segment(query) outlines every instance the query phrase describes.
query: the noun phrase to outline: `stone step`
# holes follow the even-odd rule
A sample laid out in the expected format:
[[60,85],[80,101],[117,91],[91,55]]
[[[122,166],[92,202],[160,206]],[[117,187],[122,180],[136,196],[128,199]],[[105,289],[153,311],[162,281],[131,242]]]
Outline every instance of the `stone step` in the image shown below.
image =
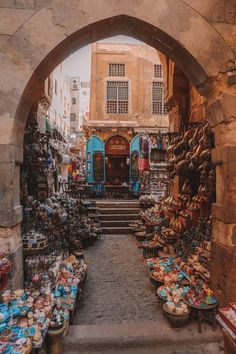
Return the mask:
[[101,226],[102,228],[111,227],[129,227],[129,225],[130,221],[128,220],[107,220],[105,221],[101,221]]
[[124,220],[131,221],[140,220],[140,216],[137,212],[136,214],[103,214],[101,215],[100,213],[100,219],[101,221],[116,220]]
[[121,207],[123,208],[100,208],[99,210],[100,214],[138,214],[140,210],[139,208],[125,208]]
[[102,227],[102,232],[103,236],[105,234],[109,235],[112,234],[132,234],[132,232],[130,228],[128,227],[122,227],[119,226],[115,227]]
[[197,326],[191,325],[180,328],[172,328],[166,322],[163,326],[157,321],[145,321],[141,322],[137,322],[117,324],[111,323],[95,325],[84,325],[70,326],[69,331],[66,337],[63,341],[63,354],[79,354],[106,353],[110,354],[121,353],[152,354],[156,353],[163,354],[202,354],[211,353],[217,354],[222,353],[220,346],[222,339],[222,334],[220,330],[213,331],[209,326],[205,327],[202,333],[198,333]]
[[114,200],[110,201],[111,200],[107,201],[96,201],[96,206],[100,208],[138,208],[140,207],[140,203],[137,201],[128,201],[130,200],[124,201],[118,201]]

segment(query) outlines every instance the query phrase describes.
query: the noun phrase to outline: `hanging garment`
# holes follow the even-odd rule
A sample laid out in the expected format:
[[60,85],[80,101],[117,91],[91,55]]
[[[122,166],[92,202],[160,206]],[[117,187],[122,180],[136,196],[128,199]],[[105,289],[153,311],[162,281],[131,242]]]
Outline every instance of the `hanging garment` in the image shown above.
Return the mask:
[[158,133],[157,138],[157,149],[161,150],[162,148],[162,137],[160,133]]
[[162,149],[165,150],[167,149],[167,137],[164,133],[162,136]]
[[150,165],[149,158],[143,158],[139,157],[138,161],[139,171],[150,170]]

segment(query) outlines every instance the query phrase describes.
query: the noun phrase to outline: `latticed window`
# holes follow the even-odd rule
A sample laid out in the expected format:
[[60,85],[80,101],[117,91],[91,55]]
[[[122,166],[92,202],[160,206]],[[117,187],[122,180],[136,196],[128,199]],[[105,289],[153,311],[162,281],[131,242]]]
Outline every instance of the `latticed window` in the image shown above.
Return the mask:
[[118,77],[126,76],[125,75],[125,64],[111,63],[109,63],[109,76]]
[[163,82],[155,81],[152,84],[152,114],[163,114],[165,113],[164,106],[164,84]]
[[128,89],[129,89],[128,85],[128,81],[108,81],[107,84],[107,113],[123,114],[127,114],[128,112]]
[[161,64],[154,64],[154,77],[157,78],[162,78],[162,68]]

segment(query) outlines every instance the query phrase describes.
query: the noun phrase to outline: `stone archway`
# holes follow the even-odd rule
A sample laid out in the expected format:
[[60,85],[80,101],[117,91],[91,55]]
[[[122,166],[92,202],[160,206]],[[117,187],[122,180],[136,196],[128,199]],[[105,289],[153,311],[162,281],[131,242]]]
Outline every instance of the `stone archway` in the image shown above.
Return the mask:
[[[2,44],[0,48],[1,62],[0,73],[1,77],[0,98],[0,164],[1,168],[0,183],[0,239],[2,248],[13,253],[18,263],[14,279],[20,282],[22,274],[20,224],[22,217],[21,207],[19,203],[19,166],[23,158],[22,148],[25,124],[30,108],[39,96],[45,78],[63,59],[74,51],[85,45],[108,36],[119,34],[129,35],[141,40],[161,51],[177,63],[192,83],[208,99],[207,116],[215,131],[217,147],[213,158],[222,162],[217,168],[217,202],[213,207],[214,224],[213,241],[213,254],[224,259],[212,276],[214,287],[221,299],[224,295],[223,287],[227,296],[225,301],[236,296],[236,289],[229,294],[232,277],[236,277],[236,259],[235,244],[236,206],[236,194],[234,183],[236,176],[235,162],[236,158],[236,137],[233,133],[235,128],[236,106],[235,100],[236,90],[228,86],[226,72],[228,67],[233,64],[234,59],[233,52],[221,34],[212,26],[212,22],[200,11],[205,2],[201,0],[196,8],[189,5],[190,1],[174,0],[127,0],[72,0],[68,2],[61,0],[18,1],[18,6],[12,0],[5,0],[1,12],[5,20],[3,28],[7,34],[1,40]],[[208,11],[216,11],[216,0],[211,0]],[[231,264],[225,260],[225,255],[232,255]],[[220,283],[227,271],[222,289]],[[219,238],[219,231],[227,236]],[[220,15],[220,7],[217,10]]]

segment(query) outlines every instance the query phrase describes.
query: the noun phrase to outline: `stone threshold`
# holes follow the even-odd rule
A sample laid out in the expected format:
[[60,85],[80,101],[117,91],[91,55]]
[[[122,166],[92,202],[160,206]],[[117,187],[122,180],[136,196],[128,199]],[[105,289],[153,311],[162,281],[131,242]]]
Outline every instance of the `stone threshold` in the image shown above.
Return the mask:
[[183,350],[187,347],[192,348],[195,346],[202,346],[213,343],[219,343],[223,340],[222,333],[218,328],[214,331],[211,326],[202,323],[202,333],[198,333],[198,327],[196,323],[180,328],[174,328],[169,325],[167,321],[163,319],[161,322],[153,321],[136,322],[117,324],[111,323],[95,325],[82,325],[70,326],[68,334],[63,343],[64,353],[85,353],[86,351],[97,352],[106,352],[112,350],[117,350],[124,353],[129,349],[143,350],[144,353],[153,347],[153,353],[163,353],[159,350],[163,349],[164,354],[164,349],[177,350]]

